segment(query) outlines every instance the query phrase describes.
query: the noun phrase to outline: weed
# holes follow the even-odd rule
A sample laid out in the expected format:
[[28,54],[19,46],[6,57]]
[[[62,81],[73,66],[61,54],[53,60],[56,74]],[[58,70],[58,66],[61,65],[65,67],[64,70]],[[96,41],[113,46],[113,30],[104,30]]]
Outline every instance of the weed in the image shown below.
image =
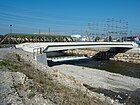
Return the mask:
[[14,105],[11,103],[7,103],[7,105]]
[[6,63],[3,59],[1,62],[0,60],[0,66],[6,66],[7,65],[7,61]]
[[[28,78],[33,80],[34,81],[33,84],[30,84],[29,89],[32,90],[28,93],[27,97],[30,99],[31,99],[36,95],[35,92],[37,92],[43,95],[43,97],[47,97],[48,98],[55,103],[59,105],[100,105],[98,104],[103,105],[103,103],[102,103],[94,97],[89,97],[87,94],[87,90],[84,94],[81,90],[78,89],[74,91],[74,90],[59,83],[53,80],[53,78],[48,74],[42,71],[38,70],[31,66],[29,62],[26,62],[22,59],[21,59],[19,55],[16,55],[16,60],[14,57],[14,60],[10,59],[8,60],[0,61],[0,65],[8,67],[10,71],[16,71],[24,73]],[[18,84],[17,88],[19,86]],[[14,61],[15,60],[17,61]]]
[[28,93],[27,96],[30,100],[31,99],[36,95],[35,92],[32,91]]
[[21,57],[17,54],[15,54],[18,61],[22,60],[21,59]]
[[21,88],[22,86],[22,84],[21,83],[17,83],[17,85],[16,83],[14,87],[17,89]]

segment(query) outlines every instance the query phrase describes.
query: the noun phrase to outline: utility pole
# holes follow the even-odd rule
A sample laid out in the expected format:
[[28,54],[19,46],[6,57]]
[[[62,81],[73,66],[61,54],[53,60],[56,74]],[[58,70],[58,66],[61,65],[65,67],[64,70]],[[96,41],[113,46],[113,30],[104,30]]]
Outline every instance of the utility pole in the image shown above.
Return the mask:
[[103,33],[105,39],[106,29],[106,23],[104,19],[104,21],[103,32]]
[[122,35],[123,41],[124,43],[125,33],[126,29],[125,25],[125,21],[124,19],[122,23],[123,24],[122,31],[123,29]]
[[90,37],[91,27],[91,23],[88,23],[88,32],[86,29],[87,39],[89,41],[90,41]]
[[106,22],[107,22],[107,42],[109,38],[108,38],[110,34],[109,35],[110,31],[110,19],[108,18]]
[[12,34],[12,24],[10,24],[10,34]]
[[116,33],[115,31],[116,34],[117,39],[118,37],[118,19],[116,19]]
[[112,32],[112,37],[115,37],[113,36],[114,34],[114,18],[112,18],[112,30],[111,34]]
[[98,35],[98,23],[96,23],[96,38]]
[[122,20],[120,18],[120,41],[122,41]]
[[131,29],[130,31],[130,35],[133,36],[132,31]]
[[39,30],[39,36],[40,34],[40,28]]
[[9,38],[9,47],[11,43],[10,40],[11,40],[10,36],[12,33],[12,25],[11,23],[9,28],[11,29],[9,29],[10,33],[8,40]]
[[49,37],[50,35],[50,26],[49,28]]
[[[128,22],[126,22],[126,39],[127,39],[128,33]],[[127,40],[126,40],[126,41],[127,41]]]

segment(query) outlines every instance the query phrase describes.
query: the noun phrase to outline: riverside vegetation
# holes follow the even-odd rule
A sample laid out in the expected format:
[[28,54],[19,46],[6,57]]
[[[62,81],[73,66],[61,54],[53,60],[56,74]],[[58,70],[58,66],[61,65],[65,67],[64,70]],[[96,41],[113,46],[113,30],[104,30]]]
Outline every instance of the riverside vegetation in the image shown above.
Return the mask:
[[[53,76],[56,76],[57,78],[57,75],[51,75],[50,73],[46,72],[44,72],[32,66],[31,62],[28,62],[21,58],[19,54],[13,53],[9,53],[5,58],[5,59],[0,60],[0,72],[4,72],[3,74],[7,73],[9,72],[10,74],[14,73],[18,73],[18,75],[20,75],[18,79],[22,77],[23,80],[24,78],[23,82],[16,82],[12,84],[15,86],[13,86],[16,92],[22,100],[23,102],[21,103],[25,104],[29,104],[44,105],[44,104],[49,105],[49,104],[52,105],[109,105],[109,103],[107,102],[103,102],[96,98],[96,97],[89,95],[88,95],[87,91],[85,92],[79,89],[74,89],[64,85],[65,84],[62,84],[56,80],[55,80]],[[16,102],[14,103],[11,101],[10,100],[3,102],[4,98],[9,97],[7,96],[1,96],[1,104],[3,105],[7,104],[8,105],[19,104]],[[40,101],[42,100],[47,100],[48,102],[48,103],[45,101]],[[7,95],[3,93],[2,95]],[[12,93],[7,93],[10,94],[14,94]],[[16,81],[15,79],[13,82]],[[14,75],[13,78],[15,78]],[[37,100],[39,101],[34,101]]]

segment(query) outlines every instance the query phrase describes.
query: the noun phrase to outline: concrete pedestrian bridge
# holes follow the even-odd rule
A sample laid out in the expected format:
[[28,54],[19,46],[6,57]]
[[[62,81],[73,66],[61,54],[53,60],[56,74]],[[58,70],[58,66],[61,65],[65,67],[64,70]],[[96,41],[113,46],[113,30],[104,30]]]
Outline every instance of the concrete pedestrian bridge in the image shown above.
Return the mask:
[[44,43],[25,43],[16,45],[16,48],[20,48],[26,51],[33,53],[33,52],[37,52],[38,50],[42,50],[44,52],[59,51],[71,49],[86,48],[107,48],[105,47],[110,48],[135,48],[139,46],[136,43],[132,42],[46,42]]

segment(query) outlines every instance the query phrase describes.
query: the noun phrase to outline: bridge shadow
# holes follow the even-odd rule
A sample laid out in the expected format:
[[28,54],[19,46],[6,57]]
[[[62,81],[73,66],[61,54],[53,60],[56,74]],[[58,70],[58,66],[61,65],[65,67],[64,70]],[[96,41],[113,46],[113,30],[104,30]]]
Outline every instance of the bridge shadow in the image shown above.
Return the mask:
[[93,56],[91,57],[95,59],[109,60],[109,59],[114,57],[117,53],[115,52],[106,51],[105,53],[105,51],[101,51],[99,52]]
[[91,68],[99,69],[103,69],[104,70],[106,68],[110,67],[110,63],[107,62],[109,61],[105,59],[95,58],[94,57],[90,58],[87,57],[87,59],[80,59],[74,60],[60,61],[55,62],[50,60],[48,60],[48,66],[52,67],[55,66],[63,65],[64,64],[68,65],[72,65],[84,67]]
[[100,59],[109,60],[109,59],[114,57],[116,54],[120,53],[124,53],[130,49],[128,48],[111,48],[110,50],[106,51],[101,51],[94,55],[92,58],[96,59]]

